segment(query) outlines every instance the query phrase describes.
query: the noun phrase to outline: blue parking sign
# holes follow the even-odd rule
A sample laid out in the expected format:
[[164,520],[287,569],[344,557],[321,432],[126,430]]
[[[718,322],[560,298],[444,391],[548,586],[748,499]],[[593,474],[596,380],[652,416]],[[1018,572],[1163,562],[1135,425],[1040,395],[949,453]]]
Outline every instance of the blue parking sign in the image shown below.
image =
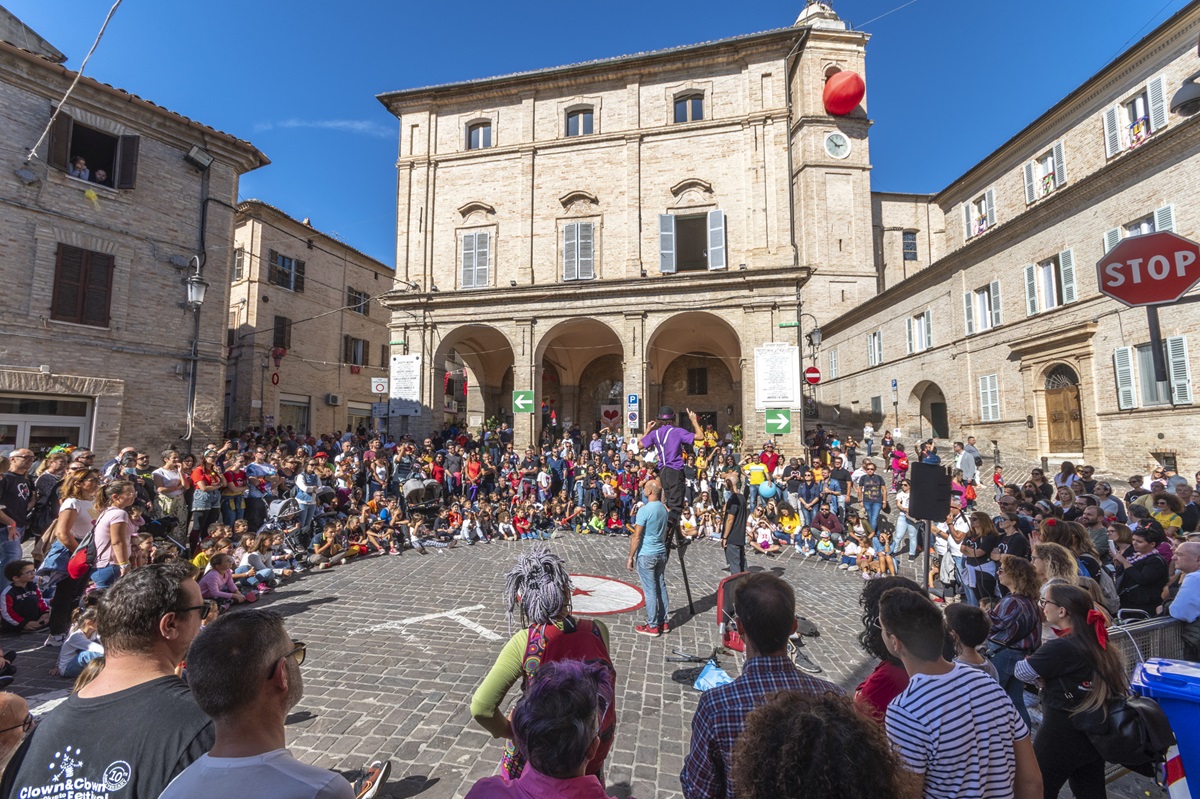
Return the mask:
[[627,404],[632,406],[639,405],[639,399],[637,394],[631,394],[633,393],[627,395]]

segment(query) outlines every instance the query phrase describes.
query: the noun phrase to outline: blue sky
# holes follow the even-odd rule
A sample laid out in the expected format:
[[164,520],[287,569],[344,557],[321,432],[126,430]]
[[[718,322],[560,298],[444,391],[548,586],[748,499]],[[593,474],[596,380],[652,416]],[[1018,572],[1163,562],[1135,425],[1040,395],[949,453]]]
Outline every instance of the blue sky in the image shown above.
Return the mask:
[[[362,0],[337,4],[307,0],[207,0],[203,3],[124,0],[88,67],[86,74],[255,143],[273,163],[242,178],[241,197],[267,201],[387,263],[394,263],[395,119],[374,99],[377,93],[687,44],[791,25],[804,0],[654,2],[614,0],[601,4],[551,2],[426,4]],[[835,11],[869,34],[867,80],[874,190],[927,192],[944,187],[1147,32],[1187,4],[1187,0],[1014,0],[998,3],[968,3],[956,0],[866,0],[834,0]],[[5,6],[69,56],[68,66],[78,68],[111,4],[106,0],[0,0]]]

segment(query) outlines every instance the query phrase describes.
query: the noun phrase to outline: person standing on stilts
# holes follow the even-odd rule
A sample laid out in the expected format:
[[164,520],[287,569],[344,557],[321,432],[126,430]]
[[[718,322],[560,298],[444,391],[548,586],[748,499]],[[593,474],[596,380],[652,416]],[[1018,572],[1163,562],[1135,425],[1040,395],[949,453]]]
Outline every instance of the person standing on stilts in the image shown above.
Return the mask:
[[[647,430],[640,443],[643,448],[653,447],[656,454],[662,493],[662,500],[668,511],[667,540],[669,548],[672,543],[680,546],[679,523],[685,499],[685,486],[683,448],[687,445],[693,445],[697,437],[703,442],[704,434],[700,426],[697,414],[689,409],[685,409],[692,427],[692,432],[675,426],[676,414],[672,407],[663,405],[659,410],[657,417],[648,423]],[[690,609],[692,605],[690,587],[688,583],[681,549],[680,562]]]

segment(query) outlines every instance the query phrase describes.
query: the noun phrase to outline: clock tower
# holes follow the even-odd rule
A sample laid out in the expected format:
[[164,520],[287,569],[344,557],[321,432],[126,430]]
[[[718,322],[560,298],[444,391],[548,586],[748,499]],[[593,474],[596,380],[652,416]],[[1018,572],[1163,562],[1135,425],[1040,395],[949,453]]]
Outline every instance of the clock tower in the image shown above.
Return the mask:
[[811,267],[814,275],[804,289],[803,309],[815,315],[820,322],[833,318],[875,295],[878,285],[873,253],[868,133],[871,121],[867,118],[864,81],[867,34],[850,30],[826,3],[810,2],[794,23],[807,32],[789,67],[790,97],[790,137],[794,225],[800,266]]

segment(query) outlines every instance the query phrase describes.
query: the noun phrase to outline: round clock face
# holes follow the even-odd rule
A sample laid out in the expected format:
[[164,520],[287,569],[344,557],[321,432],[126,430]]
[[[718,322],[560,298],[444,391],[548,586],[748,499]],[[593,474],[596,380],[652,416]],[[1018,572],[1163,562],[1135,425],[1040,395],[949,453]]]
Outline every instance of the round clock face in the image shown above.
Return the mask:
[[847,157],[850,153],[851,147],[849,139],[843,134],[839,132],[835,132],[827,135],[825,139],[825,147],[828,153],[833,157],[841,159]]

